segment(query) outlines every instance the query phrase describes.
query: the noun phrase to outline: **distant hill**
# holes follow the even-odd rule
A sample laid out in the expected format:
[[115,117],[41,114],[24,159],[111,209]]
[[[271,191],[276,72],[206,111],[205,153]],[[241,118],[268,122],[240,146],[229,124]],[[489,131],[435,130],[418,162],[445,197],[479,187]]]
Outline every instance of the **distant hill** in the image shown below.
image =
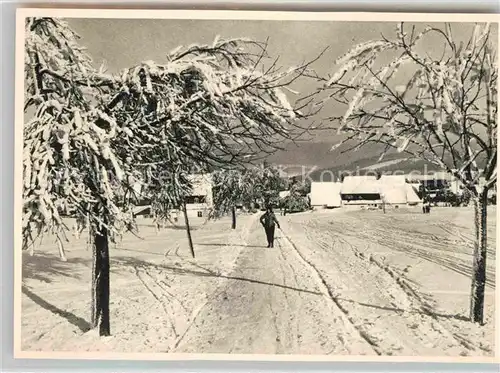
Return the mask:
[[343,172],[361,175],[374,174],[374,171],[387,174],[407,174],[412,173],[417,174],[426,174],[443,170],[432,163],[413,158],[404,153],[399,153],[395,150],[391,150],[383,159],[378,161],[383,150],[383,146],[376,144],[369,144],[357,151],[349,151],[347,144],[331,152],[332,143],[320,142],[303,142],[296,144],[289,144],[285,146],[285,150],[277,152],[268,158],[269,162],[280,166],[289,176],[295,176],[299,179],[308,176],[315,181],[328,181],[339,180]]
[[300,142],[296,144],[285,144],[285,149],[274,154],[266,159],[271,163],[281,166],[285,171],[291,175],[299,175],[312,169],[320,170],[331,168],[344,167],[362,159],[373,158],[378,159],[381,151],[380,146],[376,145],[368,145],[360,151],[354,152],[342,153],[347,147],[340,148],[331,152],[332,143],[322,142]]
[[359,151],[355,152],[342,153],[343,150],[347,150],[347,146],[340,147],[334,151],[330,151],[333,143],[327,142],[300,142],[296,143],[284,144],[284,150],[279,151],[268,158],[271,163],[285,165],[294,165],[315,166],[319,168],[324,168],[332,166],[343,165],[356,160],[373,157],[377,158],[381,152],[381,145],[373,144],[369,144]]
[[376,173],[385,174],[393,174],[406,175],[412,173],[415,175],[429,174],[431,172],[441,171],[440,168],[430,163],[421,160],[408,158],[401,154],[389,154],[382,161],[378,161],[379,156],[365,158],[351,162],[345,165],[331,167],[315,170],[308,176],[314,181],[340,181],[343,174],[360,175],[375,175]]

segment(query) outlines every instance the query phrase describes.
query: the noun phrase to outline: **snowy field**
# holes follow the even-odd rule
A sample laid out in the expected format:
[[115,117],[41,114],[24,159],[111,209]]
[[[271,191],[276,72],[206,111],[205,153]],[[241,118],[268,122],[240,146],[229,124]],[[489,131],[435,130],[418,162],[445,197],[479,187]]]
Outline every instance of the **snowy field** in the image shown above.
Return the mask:
[[139,221],[141,239],[129,233],[117,247],[111,246],[111,337],[99,338],[89,330],[91,253],[86,247],[86,234],[66,246],[68,262],[60,261],[56,246],[48,239],[36,250],[34,258],[23,253],[22,316],[22,350],[27,351],[73,351],[299,354],[434,356],[492,356],[494,352],[494,300],[496,229],[496,208],[489,211],[489,248],[486,305],[486,325],[482,327],[467,322],[472,257],[473,211],[467,208],[435,208],[425,215],[418,208],[386,211],[332,210],[278,217],[283,230],[278,232],[274,249],[267,249],[263,230],[258,221],[258,215],[238,217],[238,229],[230,230],[230,218],[204,224],[195,221],[192,233],[197,256],[195,260],[190,257],[185,230],[169,227],[156,235],[151,222],[145,219]]

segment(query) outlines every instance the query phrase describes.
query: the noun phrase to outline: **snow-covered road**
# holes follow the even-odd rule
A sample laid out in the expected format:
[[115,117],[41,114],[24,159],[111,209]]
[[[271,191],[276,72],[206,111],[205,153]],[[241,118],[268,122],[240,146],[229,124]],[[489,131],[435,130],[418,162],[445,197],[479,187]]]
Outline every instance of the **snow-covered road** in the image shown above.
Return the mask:
[[195,323],[186,334],[175,350],[177,352],[208,352],[276,354],[374,354],[375,352],[366,339],[357,330],[330,297],[325,286],[314,269],[299,256],[290,242],[279,233],[275,247],[271,249],[266,248],[262,227],[254,222],[247,240],[241,243],[240,252],[233,269],[228,275],[224,276],[226,280],[200,314]]
[[57,261],[55,247],[46,247],[35,257],[24,256],[22,336],[24,350],[41,350],[139,352],[299,354],[440,356],[468,356],[493,355],[493,297],[495,246],[494,225],[490,233],[492,247],[489,253],[487,300],[487,325],[480,327],[466,321],[470,280],[470,211],[437,209],[427,216],[414,211],[393,211],[387,214],[369,211],[297,214],[279,218],[283,229],[277,233],[277,241],[273,249],[266,248],[264,232],[255,216],[239,216],[237,229],[231,231],[229,219],[206,224],[192,231],[197,259],[189,258],[184,230],[168,229],[155,236],[151,227],[142,227],[144,241],[130,235],[112,252],[111,303],[112,337],[98,339],[88,328],[90,252],[83,250],[83,238],[68,250],[68,263]]

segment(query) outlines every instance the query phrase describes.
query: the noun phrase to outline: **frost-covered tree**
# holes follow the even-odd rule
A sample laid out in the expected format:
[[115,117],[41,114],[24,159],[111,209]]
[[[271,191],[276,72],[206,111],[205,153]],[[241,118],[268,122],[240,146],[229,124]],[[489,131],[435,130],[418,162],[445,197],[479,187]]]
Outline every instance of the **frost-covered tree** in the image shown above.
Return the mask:
[[222,170],[214,173],[214,215],[219,216],[223,214],[231,212],[232,218],[232,229],[236,229],[236,205],[241,204],[250,208],[254,204],[261,206],[265,206],[279,203],[279,192],[284,189],[284,181],[281,177],[277,168],[264,162],[262,165],[236,169]]
[[297,181],[292,183],[289,188],[289,194],[280,201],[285,213],[290,212],[302,212],[310,209],[308,200],[306,196],[310,191],[310,183],[309,179],[304,181]]
[[[266,45],[245,39],[223,40],[216,39],[212,45],[198,45],[177,49],[168,54],[166,64],[159,64],[149,61],[132,68],[124,70],[119,80],[119,90],[113,99],[114,109],[121,122],[128,123],[132,128],[142,127],[141,143],[137,141],[138,153],[150,153],[151,146],[142,148],[139,144],[153,142],[161,144],[161,151],[154,152],[160,164],[166,156],[189,160],[188,166],[200,171],[231,167],[243,162],[248,164],[281,147],[285,140],[292,140],[300,128],[296,119],[307,117],[299,110],[292,107],[282,88],[286,87],[302,76],[309,64],[283,71],[274,64],[262,71],[261,61],[267,56]],[[128,142],[123,151],[129,151]]]
[[232,220],[231,228],[235,230],[237,221],[236,216],[236,205],[243,202],[246,198],[246,192],[251,189],[251,185],[245,184],[249,180],[244,177],[245,175],[242,170],[236,169],[231,170],[222,170],[218,171],[213,174],[213,185],[214,207],[214,216],[218,217],[226,213],[231,212]]
[[279,192],[285,190],[286,182],[280,173],[279,168],[266,162],[265,162],[259,167],[254,168],[254,176],[252,176],[255,180],[253,188],[254,200],[258,201],[261,206],[265,207],[271,205],[279,205]]
[[235,229],[237,220],[236,213],[236,205],[246,206],[248,208],[260,198],[256,193],[256,188],[260,183],[261,173],[259,168],[253,167],[235,169],[221,170],[213,174],[214,216],[219,216],[231,212],[232,220],[232,229]]
[[[300,111],[304,106],[293,109],[282,89],[286,88],[304,74],[311,62],[282,72],[275,62],[264,70],[261,65],[262,60],[267,59],[266,44],[244,39],[221,40],[217,37],[211,45],[195,45],[184,48],[179,47],[169,53],[166,64],[161,65],[150,61],[122,72],[121,88],[112,101],[118,103],[114,110],[120,115],[125,114],[120,120],[147,127],[146,136],[134,146],[137,151],[151,153],[149,149],[141,148],[144,142],[150,143],[152,138],[159,139],[153,158],[148,164],[150,179],[163,180],[150,191],[156,201],[156,207],[171,205],[170,185],[161,175],[172,164],[201,173],[244,167],[279,149],[286,140],[291,141],[304,130],[296,121],[309,117]],[[225,193],[219,193],[216,202],[223,211],[230,200],[223,202],[220,198],[230,197]],[[176,182],[178,186],[176,190],[180,192],[184,183]],[[131,144],[127,144],[122,148],[128,152]],[[136,111],[137,106],[143,108],[141,112]],[[164,208],[163,215],[169,215]]]
[[[171,51],[167,57],[167,63],[162,65],[149,61],[123,71],[121,75],[120,88],[111,101],[115,103],[113,111],[120,121],[142,129],[138,130],[140,137],[129,141],[122,147],[124,153],[130,153],[131,148],[139,165],[147,157],[148,180],[159,180],[146,188],[152,196],[155,215],[168,216],[168,206],[181,195],[186,195],[190,186],[178,179],[180,174],[171,167],[205,173],[217,169],[231,169],[236,166],[247,165],[278,149],[284,140],[291,140],[303,129],[295,123],[298,118],[305,119],[307,115],[292,107],[281,88],[286,87],[300,77],[307,69],[308,64],[282,72],[274,63],[263,72],[259,64],[267,55],[265,44],[243,39],[223,40],[217,38],[212,45],[196,45]],[[165,172],[170,176],[165,180]]]
[[122,136],[122,130],[111,116],[95,100],[102,90],[112,85],[109,79],[94,69],[90,58],[77,43],[77,36],[62,20],[47,18],[30,18],[26,20],[25,59],[25,114],[23,164],[23,247],[33,244],[32,228],[35,227],[38,235],[46,231],[54,234],[60,245],[62,258],[65,259],[62,243],[66,240],[65,233],[67,229],[60,213],[69,212],[74,216],[88,219],[93,240],[92,324],[99,327],[100,334],[109,334],[109,264],[108,245],[109,237],[131,222],[131,216],[124,205],[119,205],[115,193],[131,166],[118,156],[112,143]]
[[[127,192],[148,171],[155,182],[144,189],[154,192],[155,204],[160,212],[179,202],[190,186],[183,181],[183,172],[195,169],[203,171],[251,161],[278,148],[283,141],[294,137],[297,119],[305,116],[292,106],[282,90],[304,74],[309,64],[283,71],[273,63],[264,70],[260,62],[267,57],[266,44],[245,40],[215,40],[213,44],[179,48],[169,53],[165,64],[160,65],[150,61],[124,70],[116,77],[95,69],[91,59],[78,44],[78,37],[63,20],[47,18],[31,18],[26,20],[25,63],[25,117],[23,167],[24,176],[23,235],[25,248],[33,243],[32,228],[40,232],[51,231],[62,244],[67,228],[59,215],[63,209],[79,219],[83,217],[88,221],[93,247],[92,303],[92,324],[99,329],[99,335],[110,335],[109,310],[109,239],[133,226],[133,198],[126,198]],[[165,171],[170,174],[167,181],[164,177]]]
[[[324,79],[328,98],[345,107],[343,116],[330,118],[340,133],[345,134],[342,143],[356,142],[355,150],[370,142],[385,145],[382,157],[388,150],[393,148],[433,163],[454,175],[470,193],[475,205],[475,238],[470,317],[473,321],[483,323],[483,317],[487,243],[487,193],[497,182],[497,113],[498,97],[497,86],[498,70],[496,50],[497,40],[489,25],[475,25],[471,37],[461,43],[453,36],[451,24],[446,24],[441,28],[429,26],[419,32],[416,26],[407,27],[402,23],[397,27],[397,38],[390,40],[384,37],[357,45],[337,61],[338,71],[329,79]],[[443,49],[430,51],[426,45],[427,40],[442,41]],[[485,182],[479,185],[479,178],[484,178]]]
[[296,182],[290,185],[289,189],[294,191],[298,194],[302,196],[305,196],[310,193],[311,189],[311,180],[306,178],[305,180],[299,181]]

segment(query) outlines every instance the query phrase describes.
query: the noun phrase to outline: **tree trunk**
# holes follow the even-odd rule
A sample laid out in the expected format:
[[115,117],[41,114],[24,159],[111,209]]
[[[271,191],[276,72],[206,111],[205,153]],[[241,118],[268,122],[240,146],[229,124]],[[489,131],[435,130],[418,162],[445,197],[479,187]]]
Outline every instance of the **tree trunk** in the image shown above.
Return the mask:
[[186,230],[188,238],[189,245],[192,257],[195,258],[195,254],[193,245],[192,240],[190,229],[189,221],[187,211],[186,204],[184,201],[183,205],[184,215],[186,227]]
[[485,292],[486,270],[487,244],[487,190],[483,190],[476,199],[474,197],[475,227],[475,236],[473,262],[473,269],[471,291],[470,314],[471,321],[481,324],[484,324],[484,302]]
[[109,304],[110,292],[110,274],[109,251],[109,238],[107,228],[102,227],[94,230],[93,237],[93,254],[92,277],[92,296],[91,323],[93,328],[98,328],[99,336],[110,336],[110,330]]
[[232,229],[236,229],[236,211],[235,206],[232,206]]

